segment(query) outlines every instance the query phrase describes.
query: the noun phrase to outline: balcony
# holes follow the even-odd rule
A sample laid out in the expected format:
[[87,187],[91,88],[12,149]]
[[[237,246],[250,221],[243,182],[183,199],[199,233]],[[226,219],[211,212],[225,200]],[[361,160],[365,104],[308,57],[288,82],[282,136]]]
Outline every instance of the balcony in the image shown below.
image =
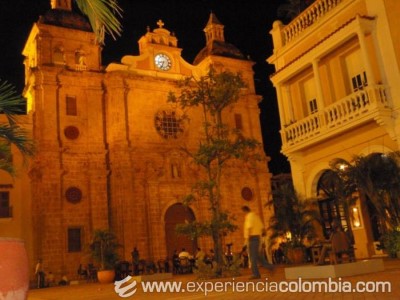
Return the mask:
[[281,130],[282,143],[283,143],[282,149],[285,153],[297,150],[330,137],[347,129],[365,122],[373,120],[382,125],[391,109],[388,100],[386,91],[384,85],[376,85],[363,88],[332,104],[315,113],[293,123],[285,126]]
[[334,8],[345,0],[317,0],[286,26],[282,30],[283,41],[283,45],[287,44],[302,33],[307,28],[316,22]]

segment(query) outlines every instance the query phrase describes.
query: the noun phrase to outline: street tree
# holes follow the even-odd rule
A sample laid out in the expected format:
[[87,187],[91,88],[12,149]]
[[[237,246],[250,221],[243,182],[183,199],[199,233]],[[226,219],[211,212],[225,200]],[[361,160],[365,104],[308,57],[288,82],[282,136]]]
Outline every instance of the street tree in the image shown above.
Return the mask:
[[[181,150],[189,157],[203,170],[201,179],[194,184],[191,193],[185,197],[184,203],[189,205],[197,199],[204,198],[208,200],[211,218],[204,221],[196,221],[178,226],[177,230],[181,233],[189,235],[193,238],[204,236],[211,236],[214,244],[215,259],[217,266],[215,275],[220,276],[222,272],[223,262],[222,236],[235,230],[237,226],[234,225],[232,216],[221,208],[221,200],[223,196],[221,192],[222,176],[225,168],[231,162],[240,160],[249,163],[261,159],[260,143],[254,139],[244,137],[240,131],[229,127],[224,119],[224,113],[240,99],[241,92],[246,86],[240,73],[234,73],[227,71],[217,72],[212,66],[207,74],[197,79],[190,77],[184,79],[178,83],[179,93],[171,92],[168,97],[169,102],[177,104],[183,111],[201,114],[202,125],[200,138],[198,142],[197,148],[193,149],[186,146],[180,146]],[[189,118],[187,112],[185,117]]]

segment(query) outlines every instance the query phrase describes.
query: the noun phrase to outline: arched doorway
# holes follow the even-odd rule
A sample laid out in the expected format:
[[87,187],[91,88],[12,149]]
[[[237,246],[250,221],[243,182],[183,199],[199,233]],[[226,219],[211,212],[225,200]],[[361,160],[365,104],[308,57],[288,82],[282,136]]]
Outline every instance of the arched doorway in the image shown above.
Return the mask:
[[176,225],[182,223],[194,221],[195,217],[193,211],[188,207],[180,203],[177,203],[170,206],[167,210],[165,214],[165,230],[167,250],[168,257],[171,258],[175,249],[180,252],[183,247],[193,255],[196,251],[197,247],[197,241],[182,235],[178,235],[175,230]]

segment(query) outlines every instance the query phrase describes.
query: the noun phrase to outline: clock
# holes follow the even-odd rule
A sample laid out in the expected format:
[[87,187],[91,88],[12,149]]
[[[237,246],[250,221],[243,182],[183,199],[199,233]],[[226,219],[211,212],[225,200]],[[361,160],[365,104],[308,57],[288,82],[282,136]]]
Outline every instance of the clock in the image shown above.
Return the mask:
[[171,59],[166,54],[160,53],[154,57],[155,64],[157,68],[161,70],[166,71],[170,69],[172,65]]

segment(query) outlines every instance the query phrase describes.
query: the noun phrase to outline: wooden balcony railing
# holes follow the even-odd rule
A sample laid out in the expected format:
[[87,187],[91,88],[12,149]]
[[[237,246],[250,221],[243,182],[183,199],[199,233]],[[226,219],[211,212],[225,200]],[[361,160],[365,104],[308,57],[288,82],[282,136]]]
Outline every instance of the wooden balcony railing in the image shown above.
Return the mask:
[[281,130],[283,149],[308,140],[318,135],[322,135],[333,129],[333,128],[342,126],[350,122],[357,122],[358,119],[367,114],[375,110],[389,108],[389,105],[384,86],[380,85],[365,87],[359,91],[355,92],[340,100],[326,107],[322,110],[286,126]]

